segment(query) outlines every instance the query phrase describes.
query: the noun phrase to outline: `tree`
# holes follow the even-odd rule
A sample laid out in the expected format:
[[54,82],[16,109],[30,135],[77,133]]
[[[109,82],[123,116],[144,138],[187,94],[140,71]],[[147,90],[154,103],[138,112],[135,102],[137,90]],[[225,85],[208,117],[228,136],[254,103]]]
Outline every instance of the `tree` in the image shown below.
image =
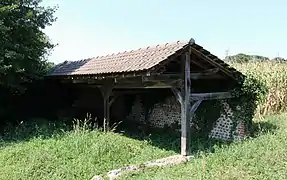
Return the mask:
[[45,56],[52,50],[54,46],[43,31],[44,28],[51,25],[56,19],[54,16],[54,12],[56,11],[56,7],[44,7],[40,5],[42,0],[0,0],[0,86],[15,90],[19,90],[23,84],[32,82],[33,80],[41,78],[46,71],[48,63]]

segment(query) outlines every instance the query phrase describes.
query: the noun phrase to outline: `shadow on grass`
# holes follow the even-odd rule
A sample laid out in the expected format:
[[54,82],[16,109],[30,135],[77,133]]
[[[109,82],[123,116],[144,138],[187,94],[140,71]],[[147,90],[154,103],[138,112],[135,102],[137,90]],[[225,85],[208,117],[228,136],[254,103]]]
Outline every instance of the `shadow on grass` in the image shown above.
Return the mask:
[[[63,135],[67,132],[73,130],[72,121],[51,121],[43,119],[35,119],[29,121],[7,126],[3,128],[0,132],[0,148],[8,146],[12,144],[31,140],[29,139],[37,138],[46,139],[54,137],[59,137]],[[166,128],[153,128],[138,124],[129,121],[125,121],[116,128],[115,132],[119,133],[131,138],[139,140],[146,140],[152,145],[158,148],[176,152],[176,153],[180,153],[180,132],[175,132],[174,129]],[[232,142],[227,142],[209,139],[209,138],[195,134],[191,134],[191,151],[194,155],[199,152],[214,152],[214,146],[220,147],[224,145],[228,145]],[[277,126],[269,122],[257,122],[253,124],[252,129],[251,137],[257,137],[266,133],[271,133],[278,129]]]
[[[153,128],[142,125],[131,123],[133,122],[125,122],[118,127],[116,132],[120,133],[128,137],[140,140],[146,140],[152,145],[156,147],[170,151],[173,151],[180,154],[180,132],[175,132],[174,129],[166,128]],[[206,136],[193,133],[191,133],[191,145],[190,149],[192,154],[196,154],[199,152],[207,152],[211,153],[214,152],[215,144],[217,148],[223,146],[230,145],[233,141],[223,141],[219,140],[211,139]],[[255,138],[266,133],[275,132],[279,127],[269,122],[257,122],[252,125],[251,129],[250,137]]]
[[0,131],[0,148],[2,148],[8,146],[12,144],[28,141],[31,139],[36,138],[47,139],[49,138],[62,136],[65,132],[72,130],[72,124],[68,122],[60,121],[61,122],[52,121],[44,119],[34,119],[27,121],[23,122],[19,122],[11,124],[5,124]]
[[253,123],[251,128],[251,132],[250,136],[254,138],[267,133],[273,133],[280,128],[278,127],[280,126],[278,126],[273,123],[266,121],[261,121],[259,122],[255,122]]
[[[133,138],[139,140],[146,140],[152,145],[161,149],[164,149],[169,151],[173,151],[177,153],[180,153],[180,146],[181,136],[180,132],[175,132],[174,129],[168,128],[155,128],[149,127],[142,125],[134,124],[131,122],[126,122],[122,124],[117,128],[116,132],[120,133],[128,137]],[[214,145],[220,146],[224,145],[228,145],[232,142],[227,142],[216,140],[210,139],[207,137],[202,136],[195,134],[191,134],[191,145],[190,149],[192,154],[196,154],[196,153],[204,151],[205,152],[213,152],[214,150]]]

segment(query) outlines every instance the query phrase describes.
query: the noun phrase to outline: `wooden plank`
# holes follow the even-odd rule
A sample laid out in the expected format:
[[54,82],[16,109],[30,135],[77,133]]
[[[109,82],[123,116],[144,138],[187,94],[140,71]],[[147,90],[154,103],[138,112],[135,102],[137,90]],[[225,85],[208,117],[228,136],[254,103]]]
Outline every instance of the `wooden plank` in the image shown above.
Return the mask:
[[[182,76],[183,75],[174,73],[175,74],[159,74],[148,76],[143,76],[143,82],[156,81],[166,81],[177,80],[181,79]],[[200,72],[190,72],[190,79],[203,79],[214,78],[218,78],[222,76],[214,76],[219,72],[219,68],[214,68],[210,69],[204,70]]]
[[195,112],[198,108],[203,100],[197,100],[191,107],[190,112],[189,110],[190,120],[192,123],[193,119]]
[[171,85],[159,85],[147,86],[141,85],[143,86],[137,85],[133,86],[121,85],[115,85],[114,89],[159,89],[166,88],[170,88],[174,87]]
[[192,118],[195,112],[198,108],[203,100],[197,100],[192,106],[190,110],[190,115]]
[[195,79],[193,80],[200,79],[207,79],[218,78],[221,76],[217,77],[219,76],[214,76],[219,72],[219,68],[212,68],[214,69],[209,69],[202,72],[190,73],[191,79]]
[[184,66],[184,85],[182,90],[183,94],[183,102],[181,105],[181,155],[186,156],[188,156],[190,153],[190,94],[191,88],[190,69],[190,55],[191,55],[190,51],[186,53],[185,52],[184,61],[185,65]]
[[174,87],[172,87],[171,90],[180,104],[182,104],[183,100],[182,96],[181,91]]
[[222,99],[226,99],[233,98],[232,94],[229,92],[214,92],[210,93],[192,93],[191,96],[191,100],[213,100],[218,99],[216,100]]

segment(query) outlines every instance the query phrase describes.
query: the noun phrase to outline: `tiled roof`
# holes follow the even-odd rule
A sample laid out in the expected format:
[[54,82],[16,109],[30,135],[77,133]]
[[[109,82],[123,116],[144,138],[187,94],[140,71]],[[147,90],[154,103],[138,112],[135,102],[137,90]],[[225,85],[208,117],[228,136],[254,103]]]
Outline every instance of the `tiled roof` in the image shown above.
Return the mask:
[[100,56],[83,60],[77,61],[66,61],[62,63],[55,66],[51,72],[46,75],[49,76],[59,76],[82,75],[101,75],[121,73],[137,72],[151,69],[162,62],[166,60],[171,56],[178,53],[185,47],[189,44],[191,45],[192,53],[196,53],[201,55],[207,62],[219,68],[224,72],[230,76],[236,79],[243,75],[235,69],[231,67],[223,61],[206,50],[202,47],[197,44],[195,44],[193,39],[187,41],[179,41],[172,43],[168,43],[160,45],[146,47],[135,50],[122,52],[108,55],[104,56]]
[[52,72],[47,75],[49,76],[54,76],[77,75],[102,74],[111,73],[118,73],[125,72],[140,71],[149,69],[155,66],[161,62],[165,60],[170,56],[174,54],[188,44],[188,41],[177,41],[177,42],[142,48],[135,50],[122,52],[120,53],[103,56],[100,56],[88,59],[77,61],[67,61],[60,64],[55,67]]

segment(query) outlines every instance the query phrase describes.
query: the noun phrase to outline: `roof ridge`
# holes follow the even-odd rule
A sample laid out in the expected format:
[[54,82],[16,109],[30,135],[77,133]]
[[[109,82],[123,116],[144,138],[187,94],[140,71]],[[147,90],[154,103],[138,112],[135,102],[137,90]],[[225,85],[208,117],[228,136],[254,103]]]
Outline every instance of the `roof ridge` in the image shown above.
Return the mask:
[[[190,41],[182,40],[176,40],[178,41],[174,41],[162,43],[154,45],[146,45],[146,46],[135,49],[135,48],[130,50],[114,52],[115,53],[110,53],[105,55],[95,56],[94,56],[90,58],[85,58],[87,59],[91,59],[91,60],[93,59],[102,58],[110,56],[118,55],[126,53],[128,54],[129,53],[135,52],[141,50],[155,49],[163,46],[173,45],[178,44],[182,44],[180,43],[184,44],[184,43],[188,44],[189,42]],[[79,61],[81,60],[76,60]]]

